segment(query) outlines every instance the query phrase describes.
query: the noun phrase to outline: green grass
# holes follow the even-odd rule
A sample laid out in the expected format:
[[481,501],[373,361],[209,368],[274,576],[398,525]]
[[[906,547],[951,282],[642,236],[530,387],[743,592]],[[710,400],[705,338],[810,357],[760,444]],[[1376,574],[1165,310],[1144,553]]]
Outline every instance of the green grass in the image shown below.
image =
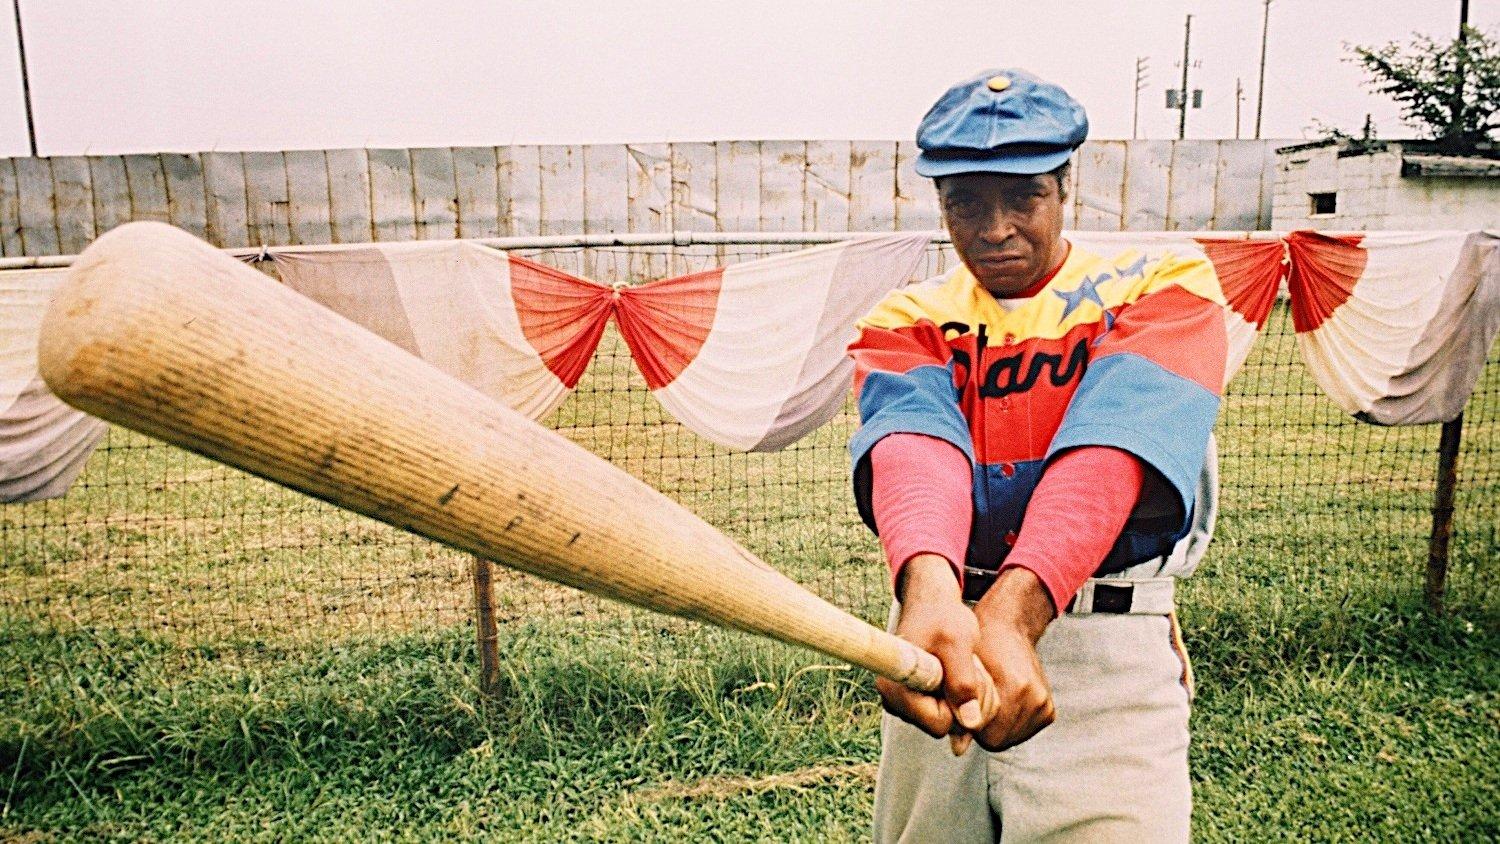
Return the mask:
[[[496,574],[504,674],[498,696],[482,704],[476,683],[467,559],[117,430],[66,499],[0,510],[0,840],[148,839],[859,840],[868,834],[879,710],[867,677],[817,657],[745,636],[613,607],[525,577]],[[1377,429],[1344,419],[1301,374],[1281,314],[1228,398],[1219,432],[1225,477],[1224,514],[1210,559],[1182,591],[1182,620],[1199,679],[1194,718],[1195,831],[1199,840],[1496,840],[1500,829],[1500,586],[1496,567],[1500,369],[1492,366],[1467,421],[1448,616],[1431,616],[1420,604],[1436,444],[1434,428]],[[887,586],[874,544],[853,517],[843,478],[848,414],[782,455],[735,455],[709,446],[669,421],[642,390],[611,336],[580,390],[552,424],[687,504],[817,591],[873,620],[882,616]]]
[[[5,633],[0,755],[5,761],[3,829],[105,838],[440,838],[480,834],[514,840],[856,839],[864,833],[870,809],[877,709],[866,680],[850,670],[728,633],[666,626],[662,643],[642,650],[642,642],[659,632],[647,618],[634,623],[539,621],[505,628],[506,674],[493,706],[478,708],[469,637],[459,629],[294,652],[256,653],[240,648],[187,650],[144,637],[54,637],[23,627]],[[1496,834],[1498,638],[1462,619],[1431,619],[1405,601],[1380,596],[1338,614],[1281,614],[1273,627],[1255,606],[1196,609],[1188,622],[1200,674],[1193,749],[1198,833],[1206,840],[1360,838],[1375,830],[1403,840],[1487,840]],[[71,668],[43,676],[25,669],[37,664]]]

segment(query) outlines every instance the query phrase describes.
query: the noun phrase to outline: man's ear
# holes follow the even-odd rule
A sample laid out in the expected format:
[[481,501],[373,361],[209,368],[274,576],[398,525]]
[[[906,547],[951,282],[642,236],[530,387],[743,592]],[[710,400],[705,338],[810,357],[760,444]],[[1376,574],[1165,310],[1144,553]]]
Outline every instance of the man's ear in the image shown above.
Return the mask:
[[1071,159],[1052,171],[1051,174],[1055,177],[1059,196],[1062,201],[1066,201],[1068,196],[1068,182],[1071,175],[1072,161]]

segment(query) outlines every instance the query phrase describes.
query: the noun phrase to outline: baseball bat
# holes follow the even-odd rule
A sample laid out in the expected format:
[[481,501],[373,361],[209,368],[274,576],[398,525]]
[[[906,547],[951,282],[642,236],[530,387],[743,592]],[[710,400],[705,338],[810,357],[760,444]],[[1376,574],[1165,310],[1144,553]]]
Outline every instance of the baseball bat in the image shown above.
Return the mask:
[[818,598],[669,498],[589,452],[183,231],[161,223],[137,222],[118,227],[91,244],[79,257],[45,313],[38,352],[40,372],[56,396],[86,412],[469,553],[567,585],[649,609],[763,635],[841,659],[918,690],[934,691],[942,679],[937,658]]

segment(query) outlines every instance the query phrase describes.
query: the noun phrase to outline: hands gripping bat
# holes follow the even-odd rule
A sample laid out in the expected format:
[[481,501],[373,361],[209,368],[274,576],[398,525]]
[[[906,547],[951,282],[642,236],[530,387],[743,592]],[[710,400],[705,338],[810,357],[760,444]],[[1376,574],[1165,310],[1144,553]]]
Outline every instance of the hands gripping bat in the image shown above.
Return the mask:
[[369,332],[181,231],[161,223],[131,223],[112,230],[83,252],[44,316],[39,349],[40,372],[56,396],[89,413],[444,544],[554,581],[644,608],[756,633],[825,653],[921,691],[935,690],[942,677],[935,657],[834,607],[779,573],[683,507],[617,468]]

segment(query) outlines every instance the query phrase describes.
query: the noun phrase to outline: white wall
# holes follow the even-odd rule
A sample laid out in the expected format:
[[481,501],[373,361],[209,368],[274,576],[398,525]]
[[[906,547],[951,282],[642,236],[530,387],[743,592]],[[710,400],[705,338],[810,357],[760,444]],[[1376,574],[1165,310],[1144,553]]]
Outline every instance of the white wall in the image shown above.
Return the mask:
[[[75,254],[97,235],[129,219],[165,220],[226,247],[517,235],[628,232],[922,230],[940,226],[933,185],[912,170],[916,149],[910,141],[728,141],[724,142],[181,153],[0,159],[0,250],[5,256]],[[1276,141],[1264,140],[1090,141],[1076,154],[1064,226],[1084,230],[1243,230],[1269,227]]]

